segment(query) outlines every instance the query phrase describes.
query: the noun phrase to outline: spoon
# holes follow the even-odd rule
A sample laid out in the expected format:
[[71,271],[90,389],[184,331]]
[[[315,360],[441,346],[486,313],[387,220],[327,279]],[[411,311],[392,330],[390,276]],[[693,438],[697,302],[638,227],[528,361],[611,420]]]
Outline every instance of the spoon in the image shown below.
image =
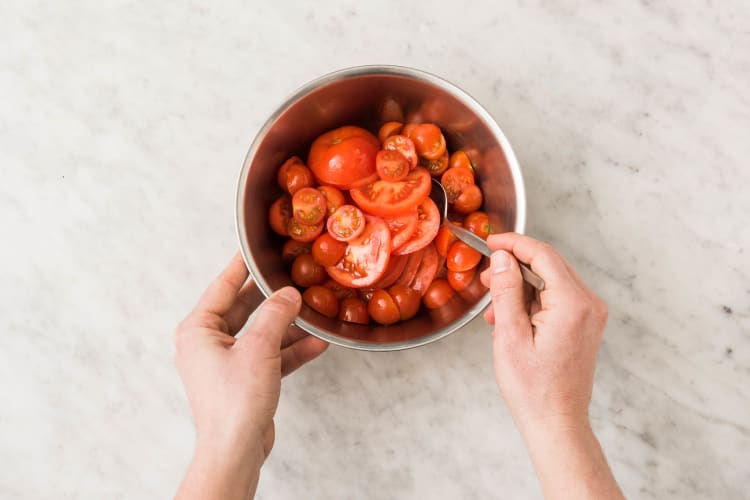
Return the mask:
[[[430,197],[436,204],[440,213],[441,223],[441,227],[445,227],[455,235],[460,240],[483,255],[489,257],[491,256],[492,252],[486,242],[479,236],[468,230],[450,222],[447,217],[448,202],[447,201],[447,195],[443,186],[436,179],[432,179],[432,185]],[[543,290],[545,286],[543,279],[529,268],[527,265],[518,261],[523,279],[532,286],[539,291]]]

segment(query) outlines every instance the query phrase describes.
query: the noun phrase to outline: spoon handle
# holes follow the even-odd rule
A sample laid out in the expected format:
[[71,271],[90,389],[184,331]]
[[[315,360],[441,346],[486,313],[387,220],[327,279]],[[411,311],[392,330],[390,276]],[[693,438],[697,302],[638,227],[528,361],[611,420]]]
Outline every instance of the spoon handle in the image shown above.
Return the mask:
[[[486,242],[486,241],[468,230],[448,222],[445,226],[460,240],[487,257],[491,256],[492,252]],[[518,261],[523,279],[532,286],[539,291],[543,290],[545,286],[543,279],[529,268],[527,265]]]

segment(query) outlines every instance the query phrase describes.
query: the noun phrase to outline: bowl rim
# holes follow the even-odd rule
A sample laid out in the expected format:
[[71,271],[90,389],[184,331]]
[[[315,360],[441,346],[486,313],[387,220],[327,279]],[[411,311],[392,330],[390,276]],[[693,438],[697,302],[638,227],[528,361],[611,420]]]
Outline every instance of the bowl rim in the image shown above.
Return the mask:
[[[257,267],[251,254],[244,222],[244,194],[251,161],[268,132],[281,115],[298,101],[319,87],[341,80],[356,77],[372,75],[391,75],[411,78],[429,83],[451,94],[474,112],[484,123],[497,139],[503,151],[509,166],[516,196],[516,217],[514,231],[521,234],[525,231],[526,217],[526,201],[524,181],[517,158],[507,138],[493,116],[472,96],[454,84],[440,77],[428,72],[408,67],[393,65],[364,65],[339,69],[312,80],[298,88],[286,97],[258,130],[244,158],[238,179],[235,197],[235,227],[243,258],[252,278],[263,295],[268,298],[273,292]],[[299,316],[294,320],[294,324],[313,335],[335,345],[363,351],[396,351],[418,347],[434,342],[455,332],[470,322],[490,304],[491,300],[489,290],[464,314],[437,332],[414,339],[400,341],[380,343],[362,341],[333,336],[319,329]]]

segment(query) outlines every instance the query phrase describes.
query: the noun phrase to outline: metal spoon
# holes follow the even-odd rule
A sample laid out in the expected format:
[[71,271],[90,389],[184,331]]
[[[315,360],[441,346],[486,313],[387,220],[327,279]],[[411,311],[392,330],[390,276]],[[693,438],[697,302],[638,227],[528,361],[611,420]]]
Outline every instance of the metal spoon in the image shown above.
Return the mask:
[[[483,255],[490,257],[492,253],[485,240],[468,230],[449,222],[447,215],[448,204],[447,200],[447,196],[443,186],[436,179],[432,179],[432,185],[430,197],[436,204],[440,213],[441,221],[441,226],[445,227],[449,230],[460,240]],[[537,290],[542,291],[545,286],[543,279],[535,273],[525,264],[518,261],[523,279]]]

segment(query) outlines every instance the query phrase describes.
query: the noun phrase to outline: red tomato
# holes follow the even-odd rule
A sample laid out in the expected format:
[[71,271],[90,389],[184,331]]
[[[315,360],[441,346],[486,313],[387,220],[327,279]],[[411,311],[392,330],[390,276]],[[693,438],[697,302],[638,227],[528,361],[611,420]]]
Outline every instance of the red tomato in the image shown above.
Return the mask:
[[378,282],[373,285],[373,288],[386,288],[394,284],[399,279],[405,268],[408,260],[408,256],[401,256],[391,255],[390,261],[385,272]]
[[311,253],[316,263],[317,263],[323,266],[330,266],[334,265],[343,257],[346,250],[347,244],[335,239],[328,233],[323,233],[314,242],[312,246]]
[[414,289],[404,285],[396,284],[391,287],[388,291],[399,309],[400,316],[400,320],[403,321],[410,319],[415,316],[419,309],[420,303],[420,294]]
[[379,178],[386,181],[399,181],[405,178],[408,174],[410,170],[410,166],[409,162],[400,152],[393,150],[380,150],[376,157],[376,168]]
[[369,316],[367,306],[363,300],[356,298],[346,298],[341,301],[338,316],[339,320],[354,323],[366,325],[369,323]]
[[437,177],[441,175],[445,172],[448,167],[448,163],[449,157],[447,151],[441,156],[437,159],[433,160],[427,159],[423,157],[420,157],[419,164],[426,169],[433,177]]
[[443,279],[435,279],[428,288],[423,297],[423,302],[426,307],[430,309],[438,308],[442,306],[446,303],[456,294],[447,281]]
[[488,236],[490,231],[490,227],[488,215],[483,212],[478,211],[470,214],[465,218],[463,226],[467,229],[485,240]]
[[367,303],[371,300],[373,293],[376,290],[373,288],[360,288],[362,289],[357,289],[357,293],[361,299],[362,300]]
[[416,167],[418,163],[418,158],[415,146],[412,140],[404,135],[394,135],[387,138],[383,143],[383,149],[390,150],[394,150],[400,152],[409,162],[412,169]]
[[326,267],[328,274],[339,283],[349,287],[362,288],[371,286],[379,280],[384,274],[389,262],[391,250],[391,241],[390,232],[386,223],[381,218],[370,216],[365,216],[366,222],[364,232],[348,244],[345,255],[335,266]]
[[330,186],[320,186],[318,189],[323,196],[326,202],[326,212],[328,216],[331,216],[337,208],[345,204],[345,199],[343,193],[337,188]]
[[425,248],[425,252],[416,275],[410,286],[418,292],[419,292],[420,296],[424,295],[429,286],[435,278],[438,268],[438,255],[434,245],[430,244]]
[[418,226],[418,210],[414,209],[412,212],[393,217],[383,218],[390,228],[392,239],[392,244],[394,248],[397,248],[410,239],[416,231]]
[[324,227],[324,222],[322,221],[315,225],[309,225],[300,223],[296,218],[290,218],[287,228],[289,236],[293,239],[302,242],[311,242],[317,238],[321,234]]
[[431,188],[431,179],[429,174],[425,169],[418,167],[409,173],[407,177],[401,181],[393,182],[381,180],[360,188],[351,190],[350,194],[359,207],[367,213],[386,217],[400,215],[411,212],[413,208],[423,202],[429,195]]
[[311,247],[310,243],[305,243],[290,239],[284,245],[282,251],[282,257],[284,261],[289,262],[293,261],[298,255],[311,253]]
[[415,128],[420,124],[416,123],[407,123],[409,124],[405,124],[400,134],[408,137],[414,129]]
[[365,227],[365,219],[363,214],[355,205],[341,205],[328,219],[327,224],[328,232],[336,239],[340,241],[350,241],[362,234]]
[[304,187],[295,192],[292,199],[293,217],[303,224],[314,225],[322,221],[326,214],[326,202],[321,192],[317,189],[309,187]]
[[332,290],[323,286],[316,286],[318,285],[307,288],[302,295],[302,297],[305,303],[314,310],[327,317],[332,318],[338,314],[339,307],[339,303]]
[[296,156],[294,156],[286,160],[278,170],[277,179],[279,185],[283,190],[288,191],[287,175],[289,167],[296,164],[300,165],[304,165],[301,159]]
[[350,189],[368,184],[376,180],[375,156],[380,148],[380,144],[376,137],[366,130],[356,126],[344,126],[321,135],[313,142],[308,157],[308,164],[320,184],[330,185],[342,189]]
[[[401,284],[407,286],[411,285],[415,278],[425,252],[423,248],[414,252],[406,256],[408,259],[403,271],[396,284]],[[395,254],[392,258],[396,257]]]
[[399,134],[403,127],[403,123],[396,121],[390,121],[392,122],[387,122],[380,127],[378,134],[378,138],[381,144],[390,136]]
[[476,267],[464,272],[449,271],[447,274],[447,280],[450,285],[455,291],[460,292],[466,288],[473,280],[476,274]]
[[434,241],[438,254],[443,257],[447,257],[449,249],[454,242],[457,241],[457,237],[446,227],[441,227]]
[[337,299],[341,301],[347,298],[356,298],[358,293],[352,288],[344,286],[332,279],[328,279],[323,285],[331,289],[334,293]]
[[292,281],[297,285],[305,287],[322,284],[327,278],[326,273],[324,268],[316,263],[310,254],[300,254],[294,261],[292,265],[291,274]]
[[474,176],[471,170],[463,168],[450,168],[442,175],[441,182],[445,188],[449,204],[450,203],[454,203],[456,200],[467,187],[474,184]]
[[409,131],[409,137],[414,142],[417,153],[421,156],[430,160],[437,160],[446,153],[446,142],[439,127],[433,124],[425,123],[416,126]]
[[292,217],[292,206],[290,196],[282,196],[272,204],[269,210],[269,223],[274,232],[285,237],[289,235],[288,228],[289,223]]
[[458,150],[451,155],[449,163],[451,168],[458,167],[466,168],[473,172],[474,168],[470,159],[466,152],[462,150]]
[[286,189],[292,196],[301,188],[314,186],[314,181],[312,173],[306,166],[300,163],[296,163],[291,165],[290,165],[286,172],[287,181]]
[[397,305],[389,293],[382,289],[376,289],[373,293],[368,305],[368,311],[373,320],[384,325],[389,325],[400,321],[400,312]]
[[456,241],[450,248],[446,261],[446,265],[449,271],[465,272],[477,266],[481,259],[481,254],[464,243],[460,241]]
[[456,200],[454,204],[454,209],[460,213],[467,214],[476,211],[481,207],[483,199],[481,189],[476,184],[466,187]]
[[440,227],[440,215],[437,207],[431,198],[426,198],[418,207],[418,225],[417,229],[410,239],[398,248],[394,250],[394,254],[399,255],[408,254],[425,247],[434,240]]

